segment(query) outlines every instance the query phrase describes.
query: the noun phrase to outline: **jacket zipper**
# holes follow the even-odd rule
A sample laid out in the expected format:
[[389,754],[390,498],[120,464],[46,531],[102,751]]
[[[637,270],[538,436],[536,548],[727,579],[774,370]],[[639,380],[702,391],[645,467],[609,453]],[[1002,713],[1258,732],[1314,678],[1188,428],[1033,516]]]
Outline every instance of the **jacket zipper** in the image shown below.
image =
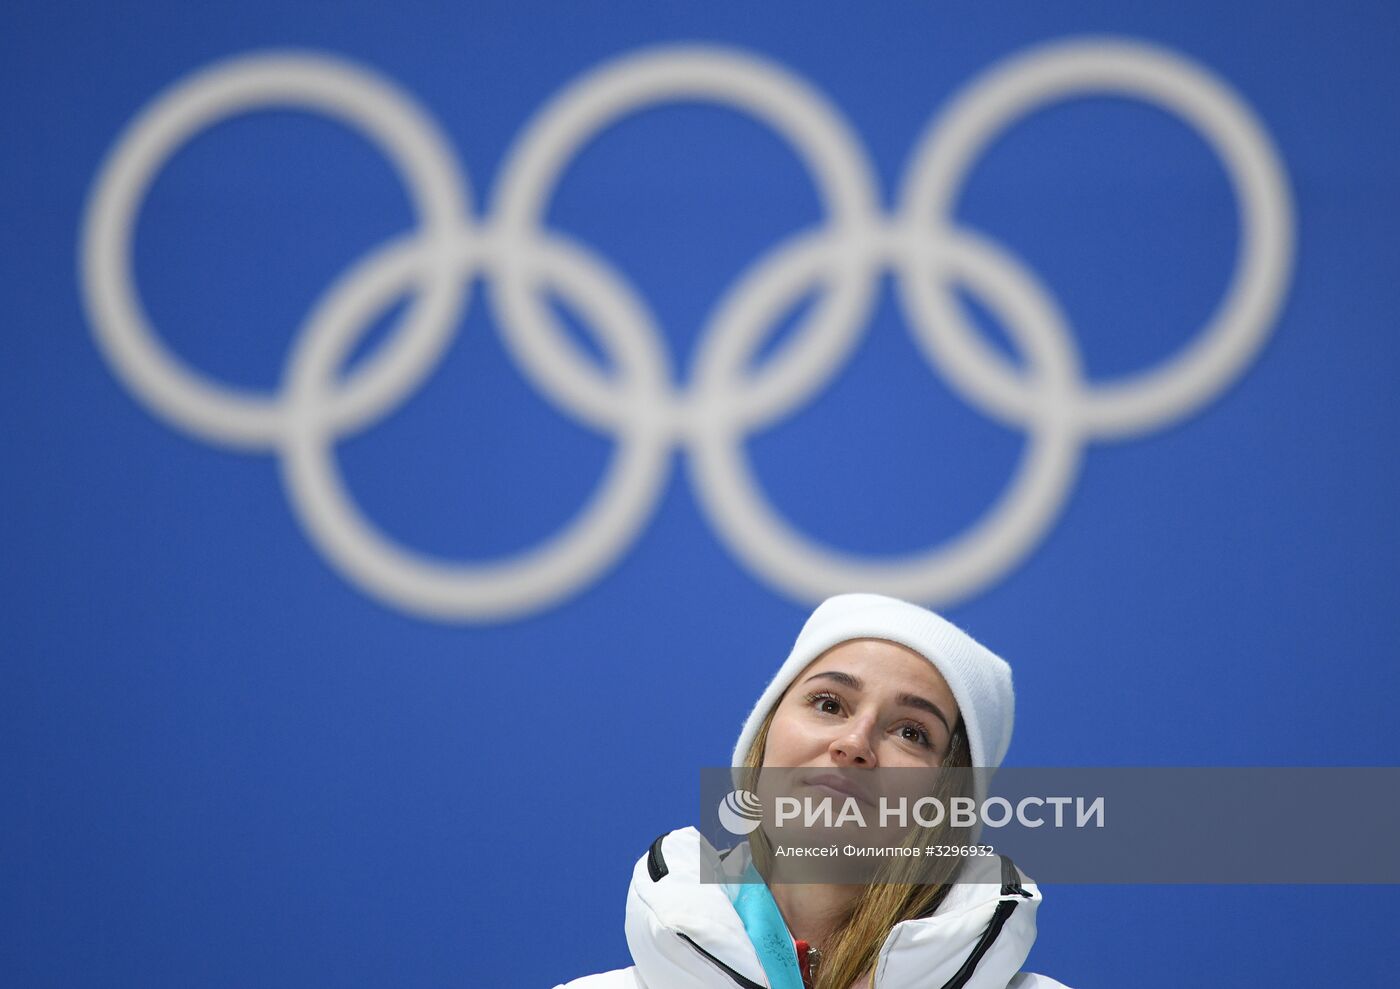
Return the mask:
[[[762,985],[747,978],[725,964],[685,934],[680,932],[674,933],[712,963],[743,989],[765,989]],[[664,840],[671,832],[667,832],[659,836],[650,847],[647,859],[647,869],[652,882],[658,882],[669,873],[669,868],[665,860],[662,848]]]
[[[997,906],[988,927],[959,971],[944,985],[943,989],[962,989],[970,980],[979,962],[995,942],[1006,922],[1019,905],[1021,900],[1002,900]],[[1002,886],[1001,895],[1031,898],[1032,894],[1021,885],[1019,874],[1012,860],[1006,856],[1001,856]]]
[[717,967],[735,983],[744,989],[766,989],[761,983],[754,982],[728,966],[703,948],[686,934],[679,932],[674,933]]

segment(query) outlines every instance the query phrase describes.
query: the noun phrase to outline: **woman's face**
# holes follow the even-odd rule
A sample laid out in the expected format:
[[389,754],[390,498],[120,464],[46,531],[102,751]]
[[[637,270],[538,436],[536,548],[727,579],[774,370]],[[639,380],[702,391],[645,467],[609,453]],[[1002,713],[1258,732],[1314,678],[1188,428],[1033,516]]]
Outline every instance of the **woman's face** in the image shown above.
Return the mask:
[[769,729],[762,763],[764,767],[875,768],[939,768],[949,751],[952,727],[958,723],[960,712],[946,681],[928,660],[903,646],[877,638],[846,641],[827,651],[800,674],[778,704]]

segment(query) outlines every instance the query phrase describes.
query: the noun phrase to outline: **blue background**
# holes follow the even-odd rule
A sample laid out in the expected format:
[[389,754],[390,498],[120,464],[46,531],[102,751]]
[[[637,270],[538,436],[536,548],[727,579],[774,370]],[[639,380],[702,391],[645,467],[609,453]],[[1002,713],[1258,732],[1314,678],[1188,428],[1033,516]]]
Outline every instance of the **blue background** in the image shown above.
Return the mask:
[[[1166,46],[1213,69],[1253,106],[1280,150],[1295,202],[1299,249],[1288,298],[1268,346],[1240,379],[1200,414],[1138,440],[1091,445],[1063,515],[1021,567],[947,613],[1014,662],[1019,714],[1009,762],[1025,765],[1397,765],[1399,473],[1396,464],[1400,182],[1396,8],[1386,4],[938,5],[428,3],[10,3],[0,15],[5,360],[0,361],[0,566],[5,644],[0,672],[0,980],[9,985],[547,985],[628,963],[621,918],[629,869],[657,833],[694,821],[699,766],[724,764],[747,708],[787,649],[807,609],[751,575],[714,539],[678,456],[654,518],[615,568],[564,603],[523,620],[473,626],[428,622],[377,603],[330,569],[291,516],[272,457],[230,453],[170,429],[130,396],[95,349],[76,286],[77,236],[89,187],[122,128],[158,91],[228,55],[287,45],[342,55],[398,81],[448,133],[480,199],[516,133],[548,98],[606,58],[664,41],[719,41],[766,55],[826,93],[859,132],[888,196],[931,114],[976,72],[1034,42],[1088,34],[1122,35]],[[1026,118],[981,158],[958,206],[959,219],[1014,251],[1062,303],[1094,379],[1150,367],[1186,342],[1226,286],[1238,232],[1225,172],[1189,126],[1141,103],[1080,98]],[[172,350],[213,377],[271,391],[308,306],[352,260],[412,223],[404,191],[371,144],[319,116],[277,111],[232,119],[186,144],[156,180],[137,230],[135,266],[144,302]],[[772,133],[732,111],[687,104],[638,113],[593,141],[568,168],[548,218],[624,270],[659,317],[682,377],[709,305],[778,238],[822,219],[803,166]],[[831,546],[889,554],[955,535],[1003,488],[1024,440],[965,405],[919,357],[889,288],[863,347],[821,396],[747,444],[765,490],[794,524]],[[555,411],[515,369],[478,303],[442,366],[400,411],[337,447],[347,483],[368,516],[400,542],[444,557],[493,558],[526,547],[566,523],[596,484],[612,443]],[[1387,984],[1399,959],[1380,888],[1059,886],[1048,889],[1030,966],[1075,986]],[[1337,820],[1319,822],[1317,856],[1347,835]]]

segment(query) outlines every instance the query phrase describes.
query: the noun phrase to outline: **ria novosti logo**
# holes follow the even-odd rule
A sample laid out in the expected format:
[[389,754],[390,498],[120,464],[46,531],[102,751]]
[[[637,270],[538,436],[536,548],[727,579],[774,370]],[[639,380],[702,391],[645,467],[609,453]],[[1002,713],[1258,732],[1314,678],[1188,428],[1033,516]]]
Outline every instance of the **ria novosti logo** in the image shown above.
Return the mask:
[[753,832],[762,822],[762,804],[757,795],[747,789],[736,789],[727,794],[720,802],[717,809],[718,818],[721,825],[732,834],[739,836],[745,836]]
[[[932,828],[947,824],[956,828],[1002,828],[1014,823],[1024,828],[1103,828],[1105,824],[1105,799],[1102,795],[1087,799],[1082,796],[1026,796],[1014,802],[997,795],[979,801],[971,796],[954,796],[946,800],[931,795],[918,798],[881,796],[869,807],[853,795],[838,801],[827,795],[817,799],[787,795],[775,798],[773,827],[821,828],[864,827]],[[721,826],[736,836],[750,835],[763,821],[763,802],[754,792],[735,788],[718,803],[717,814]]]

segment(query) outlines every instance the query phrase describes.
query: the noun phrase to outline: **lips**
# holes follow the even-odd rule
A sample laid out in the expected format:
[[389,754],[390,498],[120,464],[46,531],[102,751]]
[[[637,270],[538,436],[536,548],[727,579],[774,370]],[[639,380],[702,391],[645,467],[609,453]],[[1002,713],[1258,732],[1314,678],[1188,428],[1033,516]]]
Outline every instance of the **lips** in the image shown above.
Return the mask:
[[837,773],[828,772],[815,774],[802,778],[801,783],[807,786],[817,788],[826,788],[848,797],[854,797],[858,802],[868,805],[873,805],[873,799],[867,790],[848,777]]

